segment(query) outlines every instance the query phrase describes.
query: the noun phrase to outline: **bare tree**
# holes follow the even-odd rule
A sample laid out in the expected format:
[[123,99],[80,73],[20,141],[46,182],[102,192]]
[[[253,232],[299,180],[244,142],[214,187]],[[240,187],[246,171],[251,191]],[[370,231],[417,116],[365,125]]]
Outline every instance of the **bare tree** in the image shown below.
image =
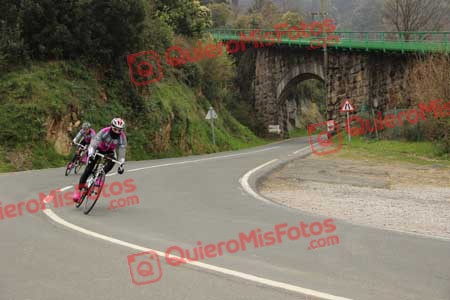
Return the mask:
[[423,30],[433,31],[441,29],[449,13],[449,5],[448,0],[385,0],[384,7],[384,16],[387,22],[394,26],[397,31],[425,31]]
[[281,3],[281,10],[282,12],[286,12],[288,9],[288,0],[282,0]]

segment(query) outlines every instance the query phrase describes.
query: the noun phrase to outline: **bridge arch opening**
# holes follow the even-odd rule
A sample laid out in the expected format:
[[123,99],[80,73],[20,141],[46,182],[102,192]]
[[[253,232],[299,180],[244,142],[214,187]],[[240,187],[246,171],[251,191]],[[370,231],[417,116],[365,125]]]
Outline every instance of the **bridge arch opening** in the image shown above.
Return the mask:
[[284,132],[289,133],[290,136],[305,132],[308,125],[321,122],[325,120],[327,106],[326,99],[326,93],[325,82],[320,72],[310,73],[306,72],[297,74],[293,73],[296,75],[291,74],[287,74],[278,86],[277,93],[278,106],[280,107],[281,118],[283,121]]

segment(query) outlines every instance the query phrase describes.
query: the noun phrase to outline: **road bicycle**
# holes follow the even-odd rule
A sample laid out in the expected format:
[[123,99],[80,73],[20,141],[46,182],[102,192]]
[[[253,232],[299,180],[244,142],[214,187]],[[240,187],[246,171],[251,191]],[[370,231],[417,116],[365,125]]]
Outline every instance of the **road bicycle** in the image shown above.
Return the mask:
[[77,208],[81,206],[84,201],[84,208],[83,210],[86,215],[91,211],[99,198],[106,179],[106,173],[104,170],[107,161],[109,160],[120,165],[120,162],[110,157],[104,155],[95,151],[94,158],[98,156],[102,157],[97,162],[92,171],[87,178],[85,186],[81,190],[81,196],[79,202],[75,204]]
[[68,176],[72,170],[73,169],[74,169],[74,173],[77,174],[81,172],[82,167],[86,165],[87,163],[87,146],[79,144],[80,143],[74,143],[74,145],[77,145],[81,150],[78,156],[73,163],[71,160],[67,165],[66,167],[65,176]]

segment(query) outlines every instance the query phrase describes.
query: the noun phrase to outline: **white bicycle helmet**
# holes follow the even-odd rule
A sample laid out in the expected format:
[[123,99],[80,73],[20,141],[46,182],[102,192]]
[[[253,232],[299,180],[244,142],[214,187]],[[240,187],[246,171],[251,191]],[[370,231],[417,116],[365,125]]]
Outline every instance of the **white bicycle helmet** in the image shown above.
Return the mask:
[[87,129],[91,128],[91,124],[88,122],[84,122],[82,125],[82,129]]
[[113,120],[112,118],[111,125],[112,127],[123,130],[125,125],[125,122],[120,118],[114,118]]

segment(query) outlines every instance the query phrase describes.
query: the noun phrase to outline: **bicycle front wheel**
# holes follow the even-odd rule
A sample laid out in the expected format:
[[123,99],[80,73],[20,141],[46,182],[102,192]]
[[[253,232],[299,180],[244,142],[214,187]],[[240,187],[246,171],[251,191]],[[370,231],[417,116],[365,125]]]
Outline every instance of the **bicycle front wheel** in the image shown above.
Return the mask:
[[92,210],[100,196],[106,178],[106,174],[102,173],[97,177],[94,177],[95,180],[88,190],[87,197],[84,207],[84,214],[87,214],[86,215]]
[[75,174],[79,174],[84,165],[81,160],[80,158],[76,166],[74,172],[75,170]]
[[[88,192],[91,186],[93,186],[94,182],[94,175],[92,172],[88,177],[85,184],[88,185],[81,189],[81,194],[80,201],[75,204],[78,209],[87,197],[88,196]],[[88,201],[87,199],[86,201]]]

